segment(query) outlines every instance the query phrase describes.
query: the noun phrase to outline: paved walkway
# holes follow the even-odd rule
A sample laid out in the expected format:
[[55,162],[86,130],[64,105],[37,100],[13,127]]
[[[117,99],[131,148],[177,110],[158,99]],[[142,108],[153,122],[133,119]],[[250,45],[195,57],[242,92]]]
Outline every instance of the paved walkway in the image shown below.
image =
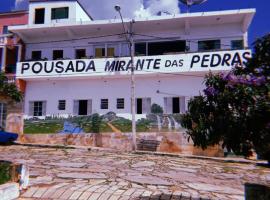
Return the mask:
[[257,183],[270,184],[270,169],[256,166],[254,164],[226,163],[220,161],[197,159],[147,155],[138,155],[123,153],[91,152],[81,149],[71,149],[67,150],[63,149],[43,148],[16,146],[0,147],[0,160],[7,160],[22,163],[27,163],[30,168],[30,188],[22,193],[21,199],[49,199],[110,200],[126,200],[135,199],[148,200],[152,199],[171,200],[181,199],[185,200],[190,199],[244,199],[244,188],[243,184],[247,182]]

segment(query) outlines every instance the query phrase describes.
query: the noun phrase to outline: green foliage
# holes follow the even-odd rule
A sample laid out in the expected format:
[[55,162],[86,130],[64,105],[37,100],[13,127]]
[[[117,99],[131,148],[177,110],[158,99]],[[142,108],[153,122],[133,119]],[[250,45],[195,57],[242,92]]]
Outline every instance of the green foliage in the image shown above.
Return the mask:
[[247,156],[251,155],[253,148],[262,157],[270,161],[270,34],[255,42],[255,53],[246,65],[246,67],[237,66],[230,73],[224,74],[209,74],[205,79],[206,88],[204,92],[205,95],[193,98],[189,104],[189,112],[182,117],[182,126],[186,128],[189,136],[193,141],[195,146],[201,147],[205,149],[209,146],[222,143],[224,148],[232,151],[236,154]]
[[98,115],[100,114],[93,114],[92,117],[91,126],[93,134],[94,133],[100,133],[101,123],[102,120],[100,116]]
[[18,102],[22,101],[23,97],[21,92],[18,90],[17,86],[13,83],[8,83],[8,79],[7,78],[3,72],[0,72],[0,94],[3,95],[10,97],[10,98],[16,102]]
[[130,120],[123,118],[119,118],[117,119],[112,122],[113,127],[114,125],[115,127],[123,132],[131,132],[132,128],[132,122]]
[[152,121],[148,119],[143,119],[145,118],[138,120],[137,122],[136,129],[137,127],[137,132],[147,132],[151,130],[151,123]]
[[10,164],[8,163],[3,163],[5,162],[1,163],[0,161],[0,185],[5,183],[9,181],[10,181],[11,177],[10,176]]
[[164,112],[162,107],[160,105],[156,104],[152,104],[151,109],[151,113],[154,114],[163,114],[163,112]]

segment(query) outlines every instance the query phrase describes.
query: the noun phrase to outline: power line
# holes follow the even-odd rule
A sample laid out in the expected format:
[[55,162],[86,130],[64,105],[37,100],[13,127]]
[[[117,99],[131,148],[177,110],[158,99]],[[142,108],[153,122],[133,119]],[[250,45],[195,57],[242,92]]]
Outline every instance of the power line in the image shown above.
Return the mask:
[[65,42],[80,40],[91,39],[95,39],[107,37],[118,36],[124,35],[126,33],[120,33],[116,34],[111,34],[107,35],[95,36],[88,37],[76,38],[71,39],[59,40],[54,40],[41,42],[25,43],[28,44],[39,44],[50,43]]

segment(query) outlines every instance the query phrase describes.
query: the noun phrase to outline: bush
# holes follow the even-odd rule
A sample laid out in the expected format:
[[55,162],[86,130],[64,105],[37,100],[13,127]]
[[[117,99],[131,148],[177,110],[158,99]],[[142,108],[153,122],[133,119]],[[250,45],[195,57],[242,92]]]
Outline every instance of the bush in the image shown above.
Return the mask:
[[10,181],[11,177],[10,176],[10,169],[11,167],[9,163],[5,162],[0,162],[0,185],[5,183],[9,181]]
[[162,107],[161,106],[157,104],[153,104],[151,107],[151,113],[154,114],[163,114],[163,112],[164,112]]
[[250,156],[254,148],[258,155],[270,162],[270,97],[270,33],[264,37],[256,41],[255,46],[255,53],[245,66],[237,66],[230,72],[226,74],[209,74],[205,79],[206,88],[203,96],[196,97],[189,102],[189,111],[183,117],[182,125],[189,130],[186,132],[193,141],[195,145],[203,148],[222,143],[223,147],[239,155]]

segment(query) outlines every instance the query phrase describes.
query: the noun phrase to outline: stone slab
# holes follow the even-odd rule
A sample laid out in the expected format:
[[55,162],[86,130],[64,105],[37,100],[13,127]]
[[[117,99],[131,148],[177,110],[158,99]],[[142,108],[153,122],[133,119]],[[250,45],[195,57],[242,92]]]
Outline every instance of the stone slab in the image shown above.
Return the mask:
[[56,176],[60,178],[71,179],[105,179],[108,177],[104,174],[100,173],[61,173]]
[[3,200],[10,200],[17,199],[20,195],[19,188],[19,184],[15,183],[9,183],[1,185],[0,186],[0,199]]

